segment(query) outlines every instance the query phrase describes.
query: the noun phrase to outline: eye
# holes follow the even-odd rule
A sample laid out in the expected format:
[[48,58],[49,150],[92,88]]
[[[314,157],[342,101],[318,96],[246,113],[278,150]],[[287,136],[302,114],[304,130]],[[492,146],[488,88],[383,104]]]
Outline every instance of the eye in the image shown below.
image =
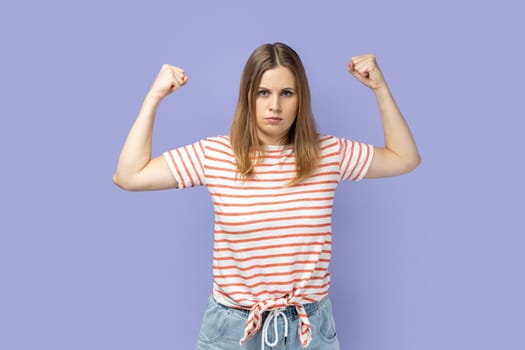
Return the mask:
[[294,95],[294,92],[291,90],[283,90],[281,93],[281,95],[286,97],[290,97]]
[[258,95],[264,97],[269,95],[269,91],[265,89],[262,89],[258,91]]

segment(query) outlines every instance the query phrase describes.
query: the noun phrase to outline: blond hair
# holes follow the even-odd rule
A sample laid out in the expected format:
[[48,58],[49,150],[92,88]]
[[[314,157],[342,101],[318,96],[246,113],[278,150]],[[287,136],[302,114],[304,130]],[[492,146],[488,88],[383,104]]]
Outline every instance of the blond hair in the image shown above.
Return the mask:
[[283,144],[292,145],[295,152],[296,162],[296,175],[289,185],[297,184],[311,175],[317,169],[320,158],[320,143],[311,108],[311,100],[309,87],[305,70],[298,54],[290,47],[282,43],[263,44],[255,49],[245,64],[241,78],[239,96],[236,109],[230,130],[230,139],[238,170],[242,178],[246,179],[254,175],[255,164],[263,152],[263,147],[257,135],[257,129],[255,115],[255,104],[258,89],[262,76],[267,70],[282,66],[288,68],[295,77],[296,89],[298,97],[298,105],[297,116],[284,140],[282,140]]

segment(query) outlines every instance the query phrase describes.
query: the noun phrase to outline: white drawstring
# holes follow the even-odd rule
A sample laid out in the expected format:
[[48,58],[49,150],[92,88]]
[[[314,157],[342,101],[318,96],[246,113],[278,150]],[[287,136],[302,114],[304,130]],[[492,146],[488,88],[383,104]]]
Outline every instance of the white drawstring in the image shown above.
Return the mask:
[[[284,339],[285,343],[288,336],[288,321],[286,315],[280,310],[273,310],[269,312],[269,313],[263,325],[261,337],[261,350],[264,350],[266,345],[273,347],[277,345],[279,341],[278,327],[277,323],[277,319],[280,315],[284,320]],[[275,338],[273,342],[268,341],[268,330],[270,323],[273,319],[274,324],[274,328]]]

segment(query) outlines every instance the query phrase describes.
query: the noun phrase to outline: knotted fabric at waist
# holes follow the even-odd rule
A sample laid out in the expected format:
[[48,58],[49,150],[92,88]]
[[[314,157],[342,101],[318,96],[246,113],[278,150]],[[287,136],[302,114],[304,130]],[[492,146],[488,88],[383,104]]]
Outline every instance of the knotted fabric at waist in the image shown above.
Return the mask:
[[[250,339],[263,327],[262,341],[262,348],[264,348],[265,340],[267,336],[266,332],[271,321],[273,320],[275,325],[276,320],[279,316],[285,318],[285,339],[287,335],[287,323],[286,314],[280,311],[290,306],[294,306],[296,310],[299,321],[298,324],[298,335],[302,346],[306,347],[310,344],[312,337],[311,325],[308,318],[304,305],[288,297],[286,298],[281,298],[267,299],[259,302],[252,306],[249,312],[245,326],[243,338],[240,341],[241,346]],[[263,326],[263,313],[268,310],[270,313]],[[276,335],[275,344],[278,339],[278,335]],[[271,342],[266,344],[272,346]]]

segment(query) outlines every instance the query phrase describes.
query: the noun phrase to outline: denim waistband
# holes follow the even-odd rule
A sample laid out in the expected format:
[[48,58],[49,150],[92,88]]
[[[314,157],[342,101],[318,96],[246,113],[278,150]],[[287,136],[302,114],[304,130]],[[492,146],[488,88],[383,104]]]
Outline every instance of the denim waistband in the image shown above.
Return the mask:
[[[244,309],[231,307],[218,303],[211,295],[210,299],[221,308],[228,312],[232,316],[246,320],[250,312],[250,309]],[[312,315],[314,313],[328,302],[328,296],[324,297],[324,298],[317,302],[302,304],[308,316]],[[295,306],[291,305],[281,310],[286,316],[290,320],[297,320],[298,316],[297,310]],[[270,311],[266,311],[263,317],[265,317]]]

